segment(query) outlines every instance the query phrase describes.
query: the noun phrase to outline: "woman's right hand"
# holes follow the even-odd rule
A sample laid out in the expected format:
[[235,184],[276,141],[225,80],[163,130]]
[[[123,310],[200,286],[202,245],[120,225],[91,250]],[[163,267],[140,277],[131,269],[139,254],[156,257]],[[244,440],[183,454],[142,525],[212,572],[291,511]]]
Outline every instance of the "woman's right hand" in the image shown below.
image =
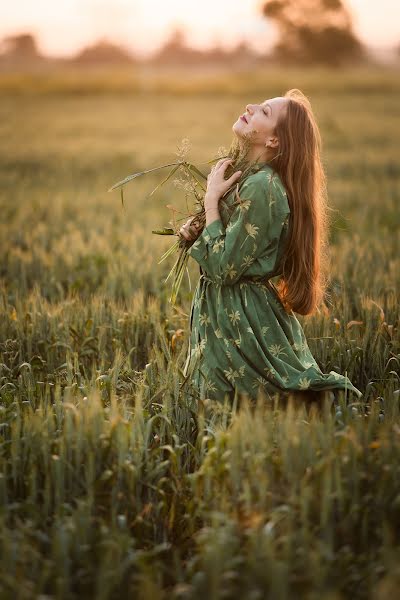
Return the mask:
[[191,223],[194,217],[190,217],[181,227],[179,231],[179,234],[187,240],[190,241],[194,240],[199,236],[200,232],[200,225],[195,222],[192,226]]

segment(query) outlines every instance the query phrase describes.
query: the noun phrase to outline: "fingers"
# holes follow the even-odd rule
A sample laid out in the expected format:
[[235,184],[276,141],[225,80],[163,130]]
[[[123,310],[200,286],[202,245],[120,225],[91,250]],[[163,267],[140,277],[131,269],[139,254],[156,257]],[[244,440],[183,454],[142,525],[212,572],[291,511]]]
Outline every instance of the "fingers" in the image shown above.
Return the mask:
[[224,161],[220,168],[224,173],[228,167],[233,161],[233,159],[231,159]]
[[186,239],[189,239],[189,233],[188,228],[190,224],[190,222],[189,220],[181,226],[179,230],[180,235]]
[[185,224],[181,226],[179,232],[185,239],[190,240],[195,239],[198,235],[198,231],[200,227],[200,224],[196,222],[196,223],[191,224],[191,219],[189,219]]
[[224,159],[220,159],[212,168],[211,173],[214,169],[218,170],[221,166],[226,165],[226,166],[231,162],[233,162],[233,159],[229,159],[223,158]]
[[239,179],[242,174],[242,171],[236,171],[227,181],[228,184],[229,182],[229,186],[233,184],[233,183]]
[[221,159],[216,165],[217,168],[221,167],[225,168],[229,165],[228,164],[233,162],[233,159]]
[[192,237],[188,230],[182,226],[179,231],[180,235],[187,240],[191,240],[192,238]]
[[229,164],[233,162],[233,159],[220,159],[212,168],[210,172],[207,177],[207,181],[209,181],[210,176],[214,174],[214,172],[219,171],[222,167],[222,169],[224,173]]

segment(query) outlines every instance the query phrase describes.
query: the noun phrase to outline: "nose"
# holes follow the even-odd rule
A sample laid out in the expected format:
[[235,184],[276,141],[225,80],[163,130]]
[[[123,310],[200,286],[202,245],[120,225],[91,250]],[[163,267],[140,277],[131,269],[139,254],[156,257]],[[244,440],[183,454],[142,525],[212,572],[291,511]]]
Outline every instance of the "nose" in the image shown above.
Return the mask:
[[253,109],[251,104],[247,104],[246,106],[246,110],[251,114],[252,114]]

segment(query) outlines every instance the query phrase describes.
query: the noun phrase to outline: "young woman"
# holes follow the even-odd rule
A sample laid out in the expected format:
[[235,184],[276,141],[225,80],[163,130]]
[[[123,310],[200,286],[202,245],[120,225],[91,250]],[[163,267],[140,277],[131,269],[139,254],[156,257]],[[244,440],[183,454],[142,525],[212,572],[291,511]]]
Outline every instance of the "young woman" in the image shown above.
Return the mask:
[[[247,156],[257,170],[243,179],[239,170],[226,180],[225,171],[232,161],[222,158],[212,169],[208,176],[205,200],[206,222],[202,232],[188,220],[180,229],[180,235],[189,240],[197,239],[187,252],[199,263],[201,275],[194,294],[191,310],[189,351],[184,371],[202,397],[223,400],[227,395],[232,399],[237,391],[256,399],[260,389],[267,395],[304,390],[322,391],[337,388],[347,389],[361,398],[362,392],[355,387],[347,377],[333,371],[324,375],[310,351],[301,325],[294,313],[306,315],[317,309],[324,296],[326,284],[326,246],[328,223],[327,219],[325,178],[320,157],[320,134],[308,99],[298,89],[258,104],[247,104],[245,113],[234,123],[232,130],[239,140],[252,140]],[[222,196],[237,182],[236,189],[221,200]],[[274,277],[280,279],[275,285],[269,280]]]

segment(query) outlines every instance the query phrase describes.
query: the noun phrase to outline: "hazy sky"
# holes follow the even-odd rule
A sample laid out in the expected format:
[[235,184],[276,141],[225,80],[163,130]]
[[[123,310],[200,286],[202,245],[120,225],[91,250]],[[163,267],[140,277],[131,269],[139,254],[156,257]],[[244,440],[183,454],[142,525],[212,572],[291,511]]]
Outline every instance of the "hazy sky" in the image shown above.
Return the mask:
[[[273,25],[259,16],[257,9],[263,0],[139,0],[14,0],[10,2],[3,2],[0,11],[0,37],[24,31],[31,31],[37,35],[42,52],[58,55],[69,55],[84,45],[102,37],[121,43],[145,55],[160,46],[168,37],[172,26],[177,25],[184,26],[187,32],[187,39],[196,47],[204,47],[218,40],[228,49],[240,39],[245,39],[255,48],[261,50],[268,48],[275,42],[276,34]],[[376,46],[389,46],[400,42],[400,0],[347,0],[354,17],[355,29],[363,41]]]

